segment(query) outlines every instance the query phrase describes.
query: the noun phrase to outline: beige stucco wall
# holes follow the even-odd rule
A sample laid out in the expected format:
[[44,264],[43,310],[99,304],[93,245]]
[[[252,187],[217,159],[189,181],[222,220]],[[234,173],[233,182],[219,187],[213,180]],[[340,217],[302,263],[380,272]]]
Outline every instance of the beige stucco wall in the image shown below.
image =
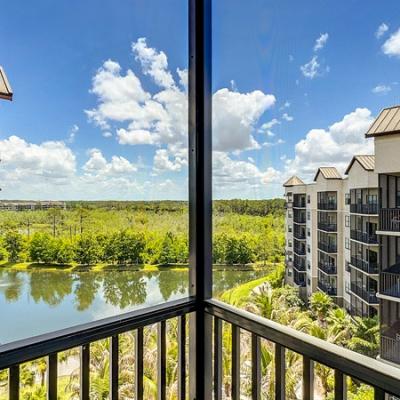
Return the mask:
[[378,175],[380,173],[391,174],[398,174],[400,170],[400,134],[394,134],[375,138],[375,171]]

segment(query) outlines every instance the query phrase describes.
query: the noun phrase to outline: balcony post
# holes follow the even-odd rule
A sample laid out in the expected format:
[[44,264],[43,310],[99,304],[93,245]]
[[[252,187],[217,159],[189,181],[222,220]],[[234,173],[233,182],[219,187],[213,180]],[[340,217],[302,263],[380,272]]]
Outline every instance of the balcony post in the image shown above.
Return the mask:
[[196,298],[196,313],[190,316],[189,349],[189,392],[191,400],[204,400],[212,398],[212,317],[204,312],[204,300],[211,298],[212,294],[212,144],[212,128],[211,45],[211,0],[189,0],[189,253],[190,264],[189,281],[190,295]]

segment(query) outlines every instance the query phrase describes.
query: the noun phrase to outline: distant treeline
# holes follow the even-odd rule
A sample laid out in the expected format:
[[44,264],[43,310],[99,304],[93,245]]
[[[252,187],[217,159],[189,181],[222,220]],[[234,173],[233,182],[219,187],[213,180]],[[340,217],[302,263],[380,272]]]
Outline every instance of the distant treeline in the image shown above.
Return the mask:
[[[143,211],[149,211],[158,213],[163,212],[187,212],[188,206],[188,201],[180,201],[164,200],[162,201],[73,201],[67,202],[67,208],[72,209],[82,208],[89,209],[96,209],[100,208],[105,209],[120,210]],[[285,201],[282,199],[277,199],[253,200],[244,200],[240,199],[224,200],[217,200],[213,201],[214,212],[225,213],[232,213],[261,216],[265,216],[269,214],[278,215],[283,215]]]

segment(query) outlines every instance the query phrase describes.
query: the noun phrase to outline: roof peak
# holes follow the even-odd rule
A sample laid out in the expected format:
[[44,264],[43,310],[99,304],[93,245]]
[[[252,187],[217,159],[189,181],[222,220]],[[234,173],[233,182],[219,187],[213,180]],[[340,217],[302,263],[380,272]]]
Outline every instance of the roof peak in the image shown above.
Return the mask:
[[298,177],[294,175],[288,179],[283,185],[285,187],[289,187],[293,186],[304,185],[305,183]]
[[336,167],[330,167],[324,166],[326,167],[319,167],[314,178],[314,181],[316,181],[319,174],[320,173],[322,174],[325,179],[342,179],[342,177],[338,171]]
[[393,106],[382,109],[378,116],[373,122],[365,134],[366,138],[381,136],[400,133],[400,105]]

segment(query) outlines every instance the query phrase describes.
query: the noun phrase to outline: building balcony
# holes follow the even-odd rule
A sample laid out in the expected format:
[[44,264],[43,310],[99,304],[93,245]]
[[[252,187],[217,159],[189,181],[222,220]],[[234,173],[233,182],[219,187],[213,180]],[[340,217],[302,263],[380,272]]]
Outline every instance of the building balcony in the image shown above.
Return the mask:
[[337,296],[337,288],[331,285],[319,280],[318,283],[318,288],[324,292],[325,293],[331,296]]
[[367,261],[354,256],[352,256],[351,259],[351,265],[369,274],[378,274],[379,272],[378,268],[378,264],[377,262]]
[[376,291],[370,290],[368,290],[357,285],[356,283],[352,282],[351,285],[351,291],[359,297],[361,298],[369,304],[380,304],[376,295]]
[[318,229],[328,232],[336,232],[337,230],[337,224],[322,222],[318,222]]
[[304,272],[306,271],[306,264],[305,259],[303,256],[302,258],[295,255],[293,262],[293,266],[297,271]]
[[337,245],[335,244],[323,242],[318,242],[318,249],[319,249],[327,253],[336,253],[337,251]]
[[306,234],[305,230],[300,230],[294,229],[293,236],[297,239],[301,240],[305,240],[306,238]]
[[302,256],[306,255],[306,250],[305,246],[295,246],[294,249],[294,253],[298,255]]
[[396,208],[384,208],[386,209],[381,209],[379,215],[379,231],[386,232],[400,232],[400,209]]
[[380,273],[380,280],[379,293],[383,295],[400,298],[400,265],[398,264],[389,269]]
[[322,271],[326,273],[326,274],[335,275],[337,274],[337,269],[336,265],[328,263],[320,262],[318,262],[318,268]]
[[300,200],[296,200],[296,198],[293,203],[293,207],[296,208],[306,208],[306,200],[304,199]]
[[350,234],[350,238],[366,244],[378,244],[378,238],[376,234],[372,234],[370,233],[357,230],[351,230]]
[[337,202],[319,202],[317,206],[319,210],[329,210],[333,211],[337,210]]
[[383,334],[381,334],[380,345],[380,357],[385,360],[398,364],[400,364],[400,337],[399,339],[390,337]]
[[293,217],[293,221],[296,223],[301,224],[305,224],[306,222],[306,215],[304,213],[300,214],[294,213]]
[[350,212],[353,213],[363,214],[370,215],[374,215],[378,214],[378,204],[350,204]]
[[295,273],[293,277],[293,280],[296,285],[300,287],[305,287],[306,285],[306,278],[305,273]]

